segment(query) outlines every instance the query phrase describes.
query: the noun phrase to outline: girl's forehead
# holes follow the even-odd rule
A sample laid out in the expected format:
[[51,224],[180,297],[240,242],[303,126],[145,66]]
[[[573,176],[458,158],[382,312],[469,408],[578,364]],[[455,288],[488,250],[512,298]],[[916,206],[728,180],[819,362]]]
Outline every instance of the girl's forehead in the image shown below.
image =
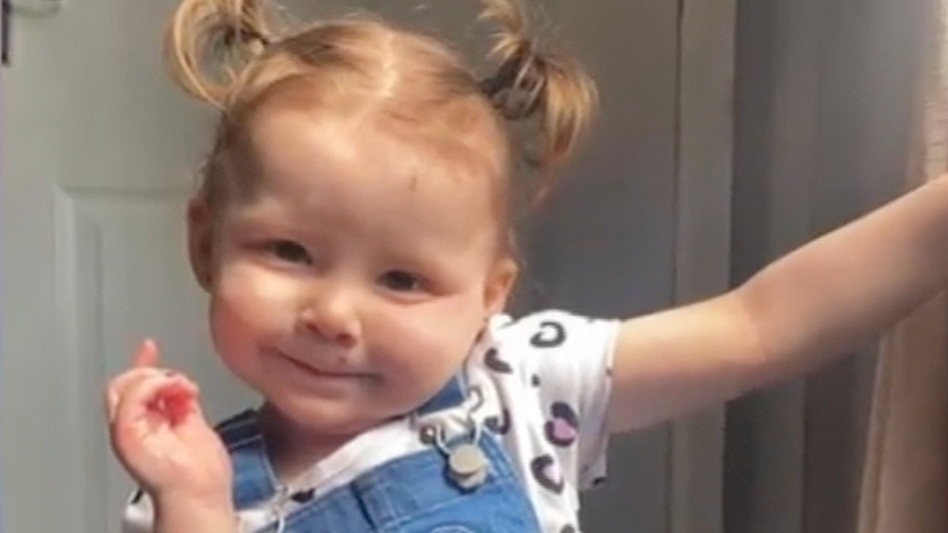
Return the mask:
[[250,136],[253,165],[268,186],[292,189],[295,194],[321,196],[331,193],[352,196],[351,200],[385,202],[400,199],[419,207],[427,204],[431,207],[442,205],[450,209],[464,205],[469,212],[489,208],[497,192],[499,177],[489,170],[491,166],[477,161],[477,154],[466,153],[448,143],[444,144],[400,137],[369,122],[314,116],[298,112],[275,112],[267,114],[256,122]]
[[279,199],[285,215],[288,209],[300,217],[316,216],[334,220],[356,219],[361,224],[430,230],[434,226],[446,234],[464,238],[497,224],[493,178],[464,163],[420,143],[399,139],[387,132],[336,120],[318,120],[301,113],[274,113],[256,122],[250,142],[257,191],[262,198]]

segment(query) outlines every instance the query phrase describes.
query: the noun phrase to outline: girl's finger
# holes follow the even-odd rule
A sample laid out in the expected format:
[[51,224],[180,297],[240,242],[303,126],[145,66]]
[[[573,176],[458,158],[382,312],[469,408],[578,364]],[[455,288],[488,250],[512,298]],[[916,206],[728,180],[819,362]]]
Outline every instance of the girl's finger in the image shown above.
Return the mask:
[[155,342],[151,339],[145,339],[139,348],[135,356],[133,366],[135,368],[152,367],[156,366],[159,358],[158,348]]
[[120,399],[133,384],[147,377],[161,375],[162,371],[155,368],[143,368],[131,369],[112,379],[107,388],[106,397],[107,406],[110,405],[114,409]]
[[119,402],[119,395],[115,388],[111,383],[106,389],[105,400],[105,405],[108,423],[114,422],[116,410]]
[[145,379],[161,377],[166,377],[170,378],[177,375],[167,370],[162,370],[154,368],[141,368],[128,371],[112,380],[106,389],[105,399],[106,403],[106,410],[109,422],[114,422],[118,405],[123,397],[127,396],[129,391]]
[[115,421],[117,425],[126,429],[136,427],[147,420],[167,418],[166,413],[159,407],[163,405],[168,392],[181,388],[176,379],[162,374],[152,374],[129,384],[123,394],[120,395],[116,408]]
[[172,426],[178,426],[189,419],[192,415],[200,414],[197,397],[197,388],[185,380],[179,379],[159,391],[159,408],[161,413]]

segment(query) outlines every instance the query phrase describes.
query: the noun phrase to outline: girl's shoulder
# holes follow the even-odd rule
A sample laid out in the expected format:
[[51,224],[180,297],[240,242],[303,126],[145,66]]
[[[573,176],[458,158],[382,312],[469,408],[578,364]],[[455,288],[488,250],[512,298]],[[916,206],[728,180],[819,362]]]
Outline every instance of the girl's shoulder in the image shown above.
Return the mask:
[[584,316],[562,310],[552,309],[539,311],[517,318],[506,315],[492,317],[486,335],[472,362],[489,381],[504,391],[501,396],[507,398],[533,399],[542,406],[565,401],[580,407],[599,402],[593,398],[608,393],[614,344],[622,321]]
[[544,362],[554,357],[582,356],[596,350],[611,352],[613,342],[618,332],[621,321],[617,319],[603,318],[582,315],[559,309],[548,309],[533,312],[517,318],[507,315],[497,315],[491,319],[488,329],[488,350],[494,350],[497,356],[504,356],[527,364],[538,359]]

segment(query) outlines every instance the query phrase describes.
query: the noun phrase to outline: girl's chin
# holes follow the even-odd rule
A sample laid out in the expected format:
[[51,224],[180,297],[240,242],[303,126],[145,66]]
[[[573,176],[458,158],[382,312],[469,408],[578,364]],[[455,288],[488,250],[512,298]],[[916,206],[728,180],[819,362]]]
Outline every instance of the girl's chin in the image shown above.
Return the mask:
[[357,410],[353,405],[313,398],[295,399],[285,398],[274,403],[267,402],[260,415],[285,429],[296,433],[343,437],[350,437],[372,428],[394,417],[388,416],[366,417],[363,410]]

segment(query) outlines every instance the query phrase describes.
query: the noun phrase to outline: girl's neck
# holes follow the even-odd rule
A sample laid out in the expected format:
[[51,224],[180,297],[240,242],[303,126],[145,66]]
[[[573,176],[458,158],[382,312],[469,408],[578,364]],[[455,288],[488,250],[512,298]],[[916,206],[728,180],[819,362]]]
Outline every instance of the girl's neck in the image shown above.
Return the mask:
[[333,453],[354,437],[354,435],[338,435],[317,433],[300,426],[284,416],[270,404],[265,403],[258,415],[258,420],[268,452],[269,459],[276,475],[284,483],[291,483],[315,464]]

